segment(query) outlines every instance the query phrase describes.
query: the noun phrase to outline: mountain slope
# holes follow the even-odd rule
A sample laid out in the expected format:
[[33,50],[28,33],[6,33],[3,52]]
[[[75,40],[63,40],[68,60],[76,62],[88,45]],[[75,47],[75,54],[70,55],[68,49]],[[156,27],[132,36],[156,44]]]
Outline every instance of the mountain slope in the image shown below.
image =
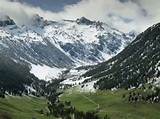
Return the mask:
[[17,63],[12,60],[8,57],[1,53],[0,54],[0,85],[0,95],[1,93],[16,94],[21,95],[23,93],[29,93],[31,92],[27,89],[32,86],[34,82],[38,82],[39,81],[34,75],[30,73],[30,70],[28,66],[22,63]]
[[95,66],[93,69],[84,74],[84,77],[92,77],[87,81],[91,80],[95,80],[98,81],[95,85],[97,88],[102,89],[123,88],[130,88],[137,87],[141,86],[146,83],[152,83],[156,85],[159,85],[160,81],[160,24],[157,24],[149,28],[144,32],[139,35],[133,42],[120,53],[119,54],[108,61]]

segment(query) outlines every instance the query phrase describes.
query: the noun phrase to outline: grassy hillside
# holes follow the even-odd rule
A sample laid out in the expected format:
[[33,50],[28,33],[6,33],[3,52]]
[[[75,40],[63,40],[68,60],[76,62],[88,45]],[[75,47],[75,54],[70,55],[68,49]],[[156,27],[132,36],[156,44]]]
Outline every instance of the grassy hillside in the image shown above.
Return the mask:
[[[7,116],[12,118],[10,119],[55,119],[52,117],[47,117],[47,116],[40,113],[40,111],[42,108],[44,112],[48,110],[44,108],[47,106],[47,102],[46,100],[42,98],[26,97],[6,97],[5,99],[1,99],[0,97],[0,119],[9,119],[11,118],[7,118]],[[6,117],[4,118],[1,117]]]
[[94,110],[98,109],[100,117],[106,114],[107,113],[111,119],[160,119],[160,104],[139,103],[134,103],[136,104],[130,103],[129,103],[122,98],[122,95],[127,92],[125,91],[121,91],[123,90],[115,92],[107,91],[104,92],[100,91],[96,93],[86,93],[74,92],[70,93],[70,91],[67,91],[61,98],[62,101],[71,101],[73,106],[74,104],[76,108],[82,111]]
[[[63,101],[71,101],[72,103],[76,108],[77,109],[81,111],[87,111],[98,110],[99,113],[98,113],[100,117],[105,116],[103,115],[108,114],[111,119],[160,119],[160,104],[138,103],[128,103],[123,97],[122,99],[122,95],[126,93],[126,91],[122,90],[114,92],[108,91],[99,91],[96,93],[83,93],[72,91],[72,93],[69,89],[69,91],[67,91],[62,95],[60,99]],[[11,119],[9,118],[2,118],[3,115],[7,115],[13,119],[56,119],[53,117],[47,117],[46,115],[39,113],[42,108],[44,112],[47,111],[46,105],[47,107],[47,102],[46,100],[42,98],[26,97],[8,97],[4,99],[0,99],[0,119]]]

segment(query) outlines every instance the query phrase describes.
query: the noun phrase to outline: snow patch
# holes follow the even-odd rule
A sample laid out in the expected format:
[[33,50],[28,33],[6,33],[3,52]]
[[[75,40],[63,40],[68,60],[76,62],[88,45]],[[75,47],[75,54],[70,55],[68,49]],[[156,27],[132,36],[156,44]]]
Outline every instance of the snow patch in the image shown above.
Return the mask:
[[66,76],[66,80],[62,81],[61,84],[64,85],[70,85],[72,87],[76,87],[77,91],[82,92],[94,92],[97,90],[94,88],[94,84],[98,81],[96,80],[88,82],[83,82],[86,81],[88,79],[92,78],[90,77],[81,77],[83,74],[87,72],[87,70],[81,70],[71,69],[70,71]]
[[80,76],[86,72],[88,70],[79,70],[79,71],[75,69],[71,69],[69,73],[68,73],[66,77],[67,79],[62,82],[61,83],[61,84],[68,85],[78,85],[82,83],[82,82],[86,80],[84,78],[80,78]]
[[96,88],[95,90],[94,85],[97,81],[98,80],[94,81],[93,81],[83,84],[83,87],[81,84],[80,89],[80,91],[83,92],[96,92]]
[[35,88],[34,90],[33,87],[29,86],[26,85],[25,88],[27,89],[28,93],[35,92],[36,92]]
[[44,65],[39,65],[31,64],[31,65],[32,68],[30,72],[36,76],[37,78],[48,81],[52,79],[57,78],[59,77],[61,73],[64,69],[59,68],[55,67],[51,67]]

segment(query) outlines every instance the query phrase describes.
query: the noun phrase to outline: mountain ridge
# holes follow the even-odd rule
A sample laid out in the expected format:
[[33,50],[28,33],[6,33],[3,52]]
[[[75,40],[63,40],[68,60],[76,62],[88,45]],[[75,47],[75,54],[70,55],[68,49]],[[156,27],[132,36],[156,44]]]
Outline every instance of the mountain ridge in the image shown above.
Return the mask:
[[84,77],[89,77],[89,76],[93,77],[89,80],[93,80],[96,79],[99,81],[94,85],[101,89],[122,88],[127,88],[138,87],[144,85],[145,83],[158,84],[159,86],[159,72],[160,74],[159,65],[160,58],[159,55],[160,48],[159,50],[160,41],[159,39],[160,34],[159,33],[160,27],[160,23],[158,23],[149,28],[145,31],[139,35],[138,35],[136,39],[121,52],[119,54],[112,58],[108,61],[103,63],[96,66],[91,70],[84,74]]
[[[34,15],[31,24],[27,26],[23,25],[24,26],[17,26],[16,24],[12,25],[9,24],[0,28],[0,39],[1,51],[5,53],[9,56],[15,61],[20,62],[25,62],[32,66],[32,64],[37,65],[53,67],[60,68],[72,68],[78,66],[89,64],[94,64],[105,61],[115,55],[119,52],[131,42],[132,38],[135,38],[134,34],[126,34],[114,29],[103,23],[89,20],[83,17],[72,22],[70,21],[48,21],[44,19],[38,15]],[[83,24],[89,21],[93,24]]]

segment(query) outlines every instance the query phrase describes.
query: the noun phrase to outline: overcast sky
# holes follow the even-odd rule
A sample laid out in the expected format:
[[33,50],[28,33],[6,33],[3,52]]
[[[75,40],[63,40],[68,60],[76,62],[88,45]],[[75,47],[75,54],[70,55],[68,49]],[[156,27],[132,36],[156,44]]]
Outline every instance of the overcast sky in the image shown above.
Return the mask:
[[144,30],[153,24],[160,22],[160,0],[0,0],[0,12],[8,15],[12,18],[19,24],[23,24],[28,22],[33,14],[38,14],[46,19],[52,20],[71,19],[75,19],[83,16],[88,18],[89,19],[93,20],[97,20],[105,22],[110,25],[122,31],[127,32],[133,30],[140,32]]

